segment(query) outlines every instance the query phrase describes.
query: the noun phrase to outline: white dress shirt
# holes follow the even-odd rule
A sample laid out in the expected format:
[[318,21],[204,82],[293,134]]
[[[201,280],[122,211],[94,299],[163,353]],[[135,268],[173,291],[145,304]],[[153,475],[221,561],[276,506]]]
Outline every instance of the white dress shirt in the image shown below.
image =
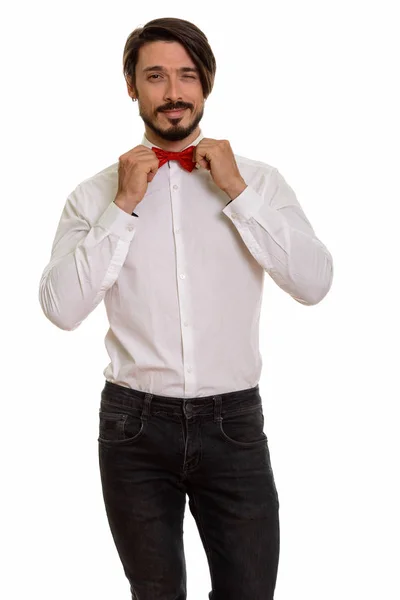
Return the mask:
[[[316,304],[324,298],[332,285],[333,263],[331,254],[316,236],[293,191],[276,168],[235,154],[237,166],[248,187],[233,200],[214,183],[210,171],[199,167],[187,172],[177,161],[169,161],[162,166],[148,185],[146,194],[135,210],[137,217],[127,213],[114,203],[118,184],[118,161],[79,184],[67,197],[54,239],[49,263],[45,268],[40,281],[39,300],[45,316],[62,330],[75,330],[104,299],[109,325],[105,343],[110,360],[103,372],[106,379],[123,386],[160,395],[186,398],[248,389],[258,384],[262,367],[259,345],[259,323],[265,272],[296,301],[306,305]],[[141,143],[150,148],[154,145],[144,135]],[[204,136],[201,132],[198,138],[189,145],[197,145]]]

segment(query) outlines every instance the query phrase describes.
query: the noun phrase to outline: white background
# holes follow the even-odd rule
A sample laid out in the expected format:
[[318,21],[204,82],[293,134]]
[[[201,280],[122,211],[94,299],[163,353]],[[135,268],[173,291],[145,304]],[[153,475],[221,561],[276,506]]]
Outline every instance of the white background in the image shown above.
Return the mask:
[[[399,304],[399,22],[395,15],[395,2],[248,0],[239,6],[207,1],[177,5],[175,11],[162,2],[20,2],[3,12],[1,30],[1,149],[2,153],[1,238],[2,279],[1,504],[2,577],[0,594],[3,599],[78,600],[128,600],[131,595],[109,530],[102,499],[97,454],[98,409],[104,380],[102,372],[109,361],[103,342],[108,326],[103,302],[74,333],[59,330],[44,317],[38,301],[39,278],[50,257],[51,244],[67,196],[79,182],[118,160],[118,156],[140,143],[144,130],[137,106],[129,99],[122,73],[122,50],[130,31],[154,18],[169,16],[190,20],[204,31],[217,59],[217,77],[200,126],[206,137],[229,140],[235,153],[276,166],[294,190],[317,235],[334,256],[334,279],[331,291],[319,305],[308,307],[298,304],[266,275],[261,330],[262,376],[260,384],[272,462],[280,500],[281,550],[275,600],[399,600],[399,422],[398,418]],[[188,600],[207,600],[211,585],[205,553],[187,504],[184,530],[188,580]]]

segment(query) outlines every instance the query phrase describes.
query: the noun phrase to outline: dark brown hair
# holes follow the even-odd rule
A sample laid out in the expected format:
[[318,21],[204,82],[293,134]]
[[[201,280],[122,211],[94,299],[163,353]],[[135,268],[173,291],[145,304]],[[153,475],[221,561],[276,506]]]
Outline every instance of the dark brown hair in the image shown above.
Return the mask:
[[138,59],[139,50],[146,43],[157,41],[176,41],[183,45],[195,64],[199,72],[205,100],[211,92],[214,84],[216,69],[216,61],[211,48],[205,35],[197,26],[186,20],[175,18],[160,18],[152,20],[143,26],[138,27],[128,36],[123,53],[123,73],[128,82],[136,88],[135,70]]

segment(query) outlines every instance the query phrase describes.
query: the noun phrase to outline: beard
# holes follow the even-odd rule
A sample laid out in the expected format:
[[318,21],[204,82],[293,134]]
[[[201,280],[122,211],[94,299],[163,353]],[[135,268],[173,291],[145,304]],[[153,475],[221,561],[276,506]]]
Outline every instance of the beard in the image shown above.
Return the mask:
[[139,102],[139,114],[145,124],[159,137],[167,141],[178,141],[183,140],[189,136],[196,129],[202,118],[204,113],[204,103],[200,111],[195,116],[194,120],[188,125],[184,126],[179,123],[183,120],[187,118],[186,115],[182,117],[174,119],[169,119],[170,125],[163,128],[156,125],[156,118],[152,119],[140,106],[140,99]]

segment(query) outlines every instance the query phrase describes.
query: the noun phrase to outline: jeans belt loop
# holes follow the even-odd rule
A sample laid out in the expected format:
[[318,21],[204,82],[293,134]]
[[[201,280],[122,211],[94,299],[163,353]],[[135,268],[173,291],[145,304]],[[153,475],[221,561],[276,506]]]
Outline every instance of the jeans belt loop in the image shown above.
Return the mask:
[[215,395],[217,396],[213,396],[214,404],[214,421],[217,422],[222,420],[221,413],[222,400],[220,395]]
[[151,402],[154,394],[148,393],[145,394],[143,409],[142,412],[142,419],[147,420],[149,415],[151,414]]

